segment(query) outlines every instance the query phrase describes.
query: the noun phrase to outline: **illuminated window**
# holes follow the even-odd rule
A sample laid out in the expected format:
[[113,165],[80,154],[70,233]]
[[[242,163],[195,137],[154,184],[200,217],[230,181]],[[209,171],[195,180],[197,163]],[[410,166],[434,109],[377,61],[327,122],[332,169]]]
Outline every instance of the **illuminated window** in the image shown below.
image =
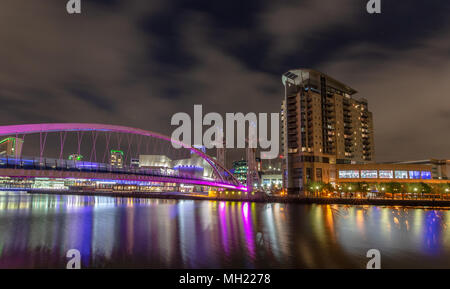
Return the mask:
[[420,171],[409,171],[409,178],[412,179],[420,179]]
[[391,170],[380,170],[379,173],[379,178],[388,179],[392,179],[393,177],[393,171]]
[[421,171],[421,178],[424,179],[431,179],[431,172],[429,171]]
[[377,172],[377,170],[361,170],[361,178],[376,178],[378,177]]
[[357,170],[340,170],[339,173],[339,178],[359,178],[359,171]]
[[395,171],[395,178],[398,179],[408,179],[408,172],[406,171]]

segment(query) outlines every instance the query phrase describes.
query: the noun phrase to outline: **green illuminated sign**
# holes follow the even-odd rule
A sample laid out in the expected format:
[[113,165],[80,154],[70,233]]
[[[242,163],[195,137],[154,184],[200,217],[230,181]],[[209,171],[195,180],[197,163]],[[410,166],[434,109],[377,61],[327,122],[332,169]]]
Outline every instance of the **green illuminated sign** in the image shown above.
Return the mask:
[[120,153],[122,155],[124,155],[124,152],[120,150],[111,150],[110,152],[111,154]]
[[12,151],[14,152],[16,147],[16,138],[12,137],[7,137],[9,138],[6,138],[0,141],[0,144],[4,143],[8,141],[12,141],[13,143]]
[[75,154],[73,154],[69,156],[69,160],[74,160],[79,161],[83,159],[83,156],[81,155]]

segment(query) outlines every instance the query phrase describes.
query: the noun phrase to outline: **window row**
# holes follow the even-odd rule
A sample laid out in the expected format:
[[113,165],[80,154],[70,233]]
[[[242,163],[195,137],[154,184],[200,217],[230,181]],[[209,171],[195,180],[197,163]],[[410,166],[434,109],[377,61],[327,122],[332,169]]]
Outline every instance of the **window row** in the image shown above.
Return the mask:
[[396,171],[390,170],[339,170],[339,179],[345,179],[347,178],[356,179],[360,178],[365,179],[378,179],[376,178],[385,179],[401,179],[431,179],[431,171],[412,171],[394,170]]

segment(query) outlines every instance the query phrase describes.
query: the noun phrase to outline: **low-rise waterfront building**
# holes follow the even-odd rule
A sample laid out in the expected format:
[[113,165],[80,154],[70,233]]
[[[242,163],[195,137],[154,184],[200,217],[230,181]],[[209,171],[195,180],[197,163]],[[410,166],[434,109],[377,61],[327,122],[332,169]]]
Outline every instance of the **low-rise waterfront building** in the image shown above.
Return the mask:
[[335,174],[330,177],[329,182],[333,184],[335,183],[350,182],[410,182],[426,182],[430,183],[436,180],[432,178],[432,166],[424,164],[341,164],[335,166],[335,170],[331,171]]
[[434,179],[450,179],[450,160],[431,159],[427,159],[425,160],[406,161],[396,162],[392,162],[395,164],[402,164],[423,165],[427,165],[431,166],[431,171],[433,180]]

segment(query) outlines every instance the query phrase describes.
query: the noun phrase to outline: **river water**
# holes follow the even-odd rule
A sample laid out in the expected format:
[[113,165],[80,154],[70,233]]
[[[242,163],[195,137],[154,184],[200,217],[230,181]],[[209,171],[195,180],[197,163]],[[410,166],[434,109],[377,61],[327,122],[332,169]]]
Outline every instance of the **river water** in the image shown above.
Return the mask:
[[450,268],[450,211],[444,209],[333,205],[273,204],[238,202],[142,199],[83,196],[37,195],[15,192],[2,192],[0,196],[0,268],[65,268],[68,261],[66,254],[69,249],[77,249],[81,254],[82,267],[97,268],[365,268],[368,260],[366,254],[369,249],[380,250],[382,268]]

